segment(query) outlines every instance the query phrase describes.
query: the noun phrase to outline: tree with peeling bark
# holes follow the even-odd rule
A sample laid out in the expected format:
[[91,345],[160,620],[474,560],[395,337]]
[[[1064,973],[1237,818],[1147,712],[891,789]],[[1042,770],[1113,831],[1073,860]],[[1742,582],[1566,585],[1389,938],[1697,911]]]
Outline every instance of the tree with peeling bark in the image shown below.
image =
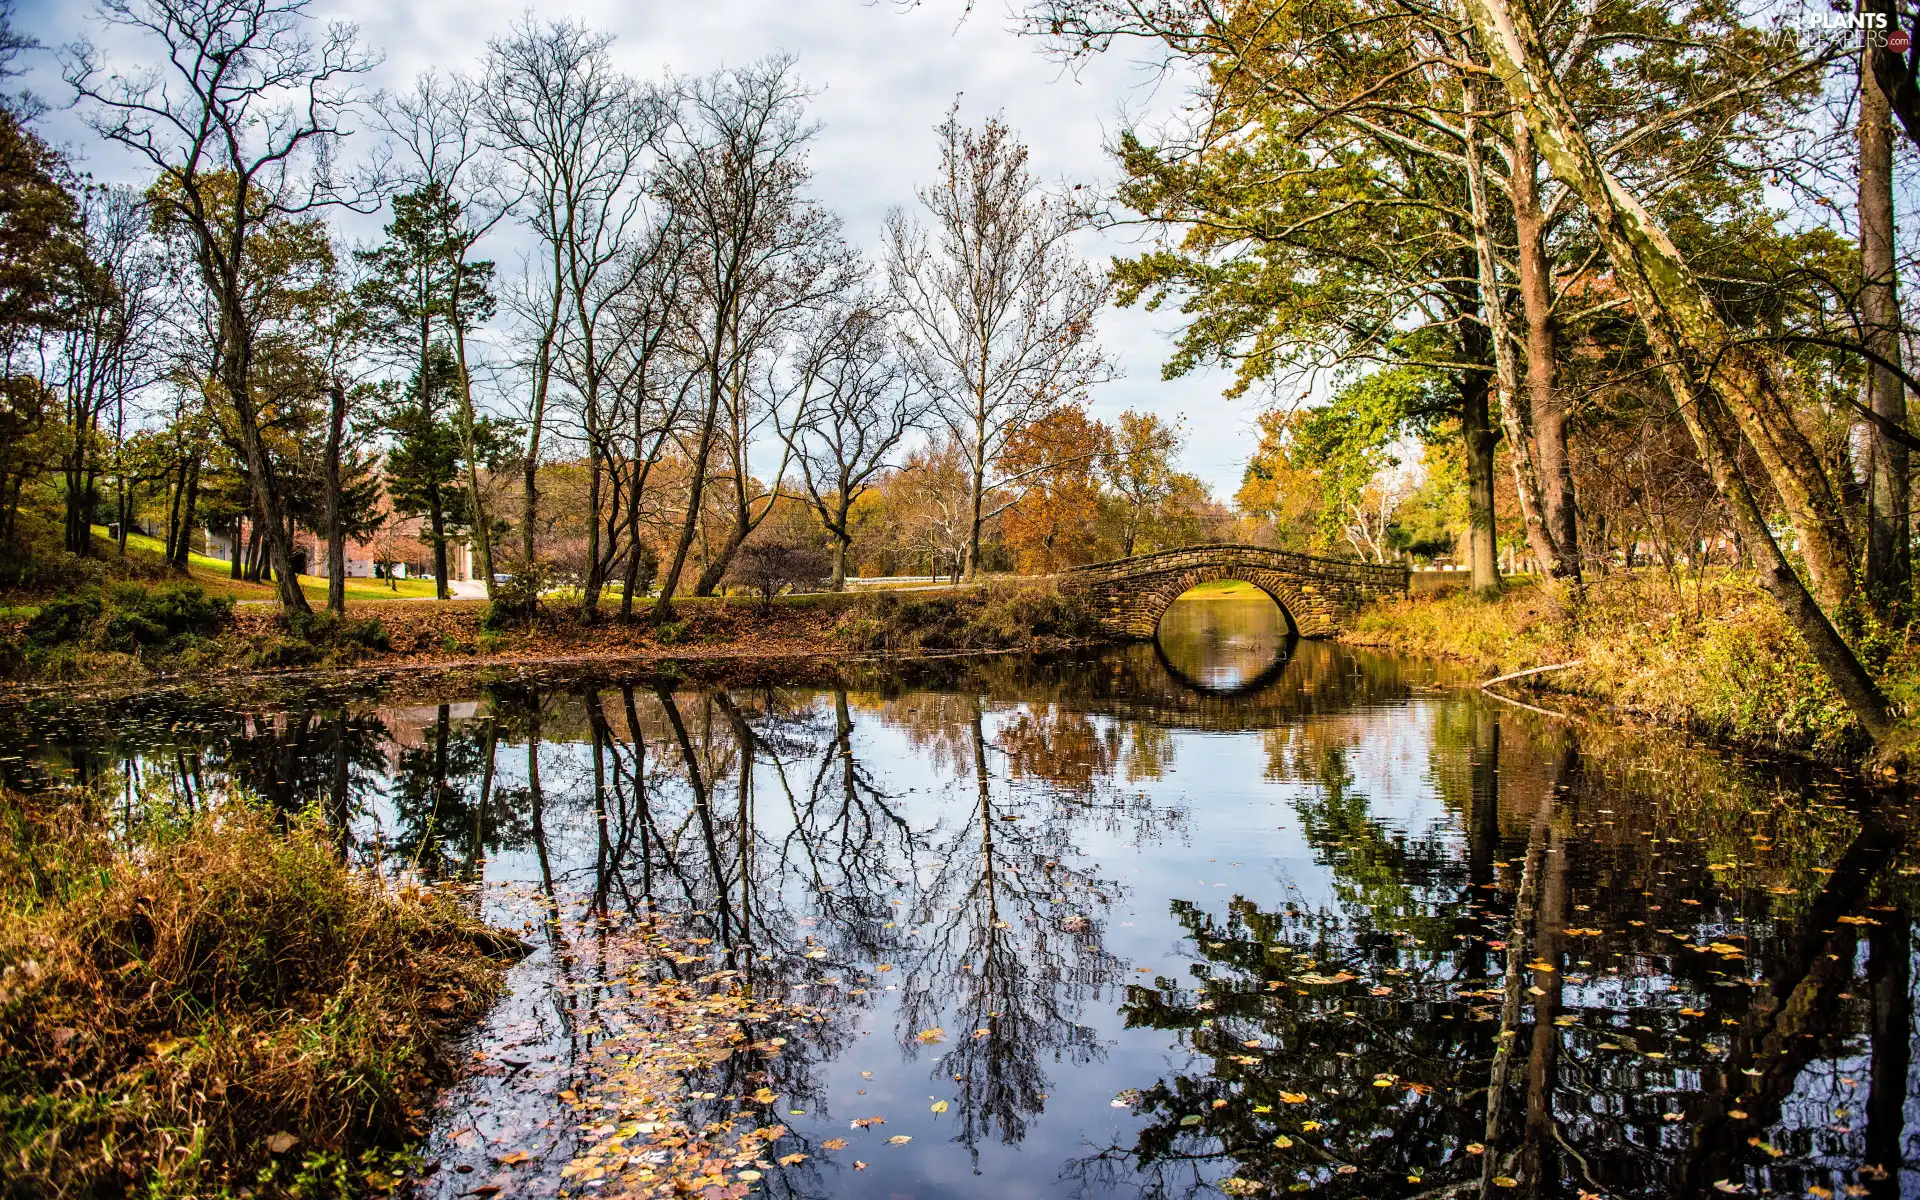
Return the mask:
[[919,192],[931,231],[896,209],[888,218],[885,235],[886,269],[908,333],[908,362],[931,397],[937,417],[968,457],[971,517],[964,573],[978,576],[983,528],[1014,500],[990,500],[1017,480],[1003,477],[999,466],[1011,440],[1027,427],[1113,374],[1094,337],[1094,319],[1111,294],[1110,285],[1076,257],[1071,240],[1086,218],[1067,195],[1045,194],[1027,167],[1028,150],[997,116],[978,130],[965,128],[953,112],[937,129],[941,166],[935,183]]
[[154,195],[167,220],[189,233],[201,281],[214,298],[218,314],[217,374],[234,415],[282,606],[293,613],[311,611],[293,567],[291,533],[253,389],[254,356],[263,317],[251,256],[259,231],[273,223],[313,215],[330,206],[364,206],[378,195],[369,185],[339,178],[331,166],[346,133],[345,121],[360,102],[360,81],[377,61],[360,48],[354,26],[333,23],[314,37],[309,0],[102,0],[97,17],[115,37],[130,36],[162,49],[163,68],[130,74],[113,71],[100,47],[83,41],[66,54],[62,71],[97,134],[149,161],[162,177]]

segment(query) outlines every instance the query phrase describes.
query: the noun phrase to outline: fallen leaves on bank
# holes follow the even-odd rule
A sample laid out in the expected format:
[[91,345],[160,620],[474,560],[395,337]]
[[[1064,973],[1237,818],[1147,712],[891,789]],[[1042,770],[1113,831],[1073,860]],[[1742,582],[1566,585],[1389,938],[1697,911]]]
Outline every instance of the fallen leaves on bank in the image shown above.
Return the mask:
[[[769,1029],[792,1029],[824,1019],[809,1007],[753,996],[735,969],[693,974],[709,961],[700,947],[653,924],[624,935],[633,941],[622,995],[601,1016],[602,1024],[624,1026],[595,1050],[604,1068],[591,1086],[560,1094],[579,1120],[585,1148],[559,1172],[568,1187],[561,1194],[590,1194],[603,1197],[744,1196],[770,1169],[804,1162],[804,1154],[781,1154],[776,1144],[789,1133],[785,1125],[773,1120],[769,1106],[779,1098],[769,1088],[727,1098],[698,1090],[700,1079],[741,1055],[751,1060],[754,1073],[782,1054],[788,1038],[764,1035]],[[724,1100],[731,1113],[698,1122],[689,1115],[697,1101]]]

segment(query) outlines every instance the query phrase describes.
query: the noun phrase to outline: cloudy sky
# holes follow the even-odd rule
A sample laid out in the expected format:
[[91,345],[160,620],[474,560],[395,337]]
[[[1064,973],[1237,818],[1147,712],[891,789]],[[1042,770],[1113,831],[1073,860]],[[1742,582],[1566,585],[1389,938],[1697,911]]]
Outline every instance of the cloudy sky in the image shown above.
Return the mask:
[[[635,75],[688,74],[745,63],[779,50],[794,53],[804,80],[818,92],[811,111],[823,126],[812,153],[819,196],[843,216],[852,239],[874,248],[887,209],[914,203],[914,186],[931,175],[937,159],[932,129],[956,101],[969,124],[1001,112],[1031,147],[1033,168],[1042,179],[1102,184],[1114,174],[1103,148],[1128,115],[1151,115],[1179,101],[1178,91],[1118,52],[1068,74],[1008,30],[1001,0],[983,0],[963,19],[963,0],[927,0],[913,8],[862,0],[553,0],[536,10],[543,17],[567,15],[617,35],[613,53]],[[1097,390],[1091,407],[1102,418],[1132,407],[1184,419],[1190,437],[1183,465],[1230,501],[1251,443],[1254,402],[1222,400],[1220,375],[1161,381],[1172,317],[1122,310],[1105,314],[1099,336],[1125,375]],[[425,68],[471,70],[487,45],[526,10],[522,0],[316,0],[315,15],[357,23],[367,43],[385,55],[374,85],[399,89]],[[18,22],[47,46],[98,30],[87,18],[92,0],[21,0]],[[138,179],[132,164],[87,138],[69,113],[53,112],[43,124],[99,177]],[[1126,239],[1088,235],[1084,251],[1098,262],[1130,248]],[[48,58],[32,81],[39,94],[58,105],[66,99]],[[514,255],[493,249],[505,269]]]

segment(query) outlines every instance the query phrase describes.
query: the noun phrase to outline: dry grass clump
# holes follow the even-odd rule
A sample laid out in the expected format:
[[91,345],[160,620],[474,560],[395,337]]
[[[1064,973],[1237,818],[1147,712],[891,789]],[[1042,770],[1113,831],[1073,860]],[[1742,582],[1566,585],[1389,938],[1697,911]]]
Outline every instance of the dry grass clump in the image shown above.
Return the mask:
[[[1537,688],[1575,694],[1655,722],[1731,743],[1839,759],[1857,754],[1866,743],[1849,714],[1774,603],[1750,574],[1720,570],[1675,590],[1666,577],[1650,572],[1619,573],[1589,581],[1577,608],[1537,583],[1512,586],[1496,600],[1483,600],[1464,592],[1386,602],[1364,610],[1354,621],[1348,640],[1405,652],[1473,661],[1489,675],[1578,660],[1580,667],[1526,682]],[[1914,666],[1899,648],[1865,646],[1867,655],[1884,663],[1883,678],[1892,696],[1902,700]]]
[[391,1186],[379,1167],[413,1132],[427,1090],[447,1072],[438,1045],[445,1034],[485,1011],[500,986],[500,964],[485,954],[502,940],[447,898],[392,890],[340,864],[319,830],[300,823],[281,831],[270,817],[237,803],[184,821],[150,820],[135,839],[115,842],[102,833],[90,796],[28,798],[0,792],[0,1194],[17,1197],[342,1195]]

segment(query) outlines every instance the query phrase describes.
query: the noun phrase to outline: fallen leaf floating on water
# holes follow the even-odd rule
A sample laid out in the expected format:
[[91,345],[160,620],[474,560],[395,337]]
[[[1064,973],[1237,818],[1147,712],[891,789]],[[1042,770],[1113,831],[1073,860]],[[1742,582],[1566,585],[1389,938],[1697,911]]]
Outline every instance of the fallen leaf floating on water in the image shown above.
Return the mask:
[[913,1138],[909,1135],[894,1135],[888,1138],[888,1144],[893,1145],[904,1145],[910,1142]]
[[931,1105],[931,1111],[935,1113],[943,1113],[949,1110],[949,1102],[945,1100],[940,1100]]
[[[746,1193],[744,1168],[768,1169],[772,1144],[789,1134],[786,1125],[771,1123],[764,1111],[743,1110],[719,1121],[694,1122],[688,1107],[701,1098],[719,1099],[715,1092],[693,1092],[694,1082],[739,1057],[754,1065],[781,1056],[788,1038],[755,1039],[748,1030],[812,1024],[822,1018],[817,1010],[747,994],[738,971],[717,971],[695,980],[673,976],[666,964],[685,965],[687,940],[677,939],[659,924],[641,923],[621,928],[606,940],[609,973],[620,985],[600,1001],[599,1023],[612,1032],[595,1047],[590,1084],[555,1093],[573,1112],[582,1134],[582,1149],[558,1173],[570,1191],[589,1184],[601,1195],[628,1198],[683,1196],[690,1193],[735,1196]],[[740,1102],[767,1104],[778,1098],[771,1089],[761,1088]]]
[[916,1036],[916,1040],[923,1044],[937,1044],[943,1041],[946,1033],[942,1027],[935,1027],[919,1032]]
[[831,1151],[837,1151],[845,1148],[850,1144],[845,1139],[839,1138],[830,1138],[821,1143],[822,1148]]

